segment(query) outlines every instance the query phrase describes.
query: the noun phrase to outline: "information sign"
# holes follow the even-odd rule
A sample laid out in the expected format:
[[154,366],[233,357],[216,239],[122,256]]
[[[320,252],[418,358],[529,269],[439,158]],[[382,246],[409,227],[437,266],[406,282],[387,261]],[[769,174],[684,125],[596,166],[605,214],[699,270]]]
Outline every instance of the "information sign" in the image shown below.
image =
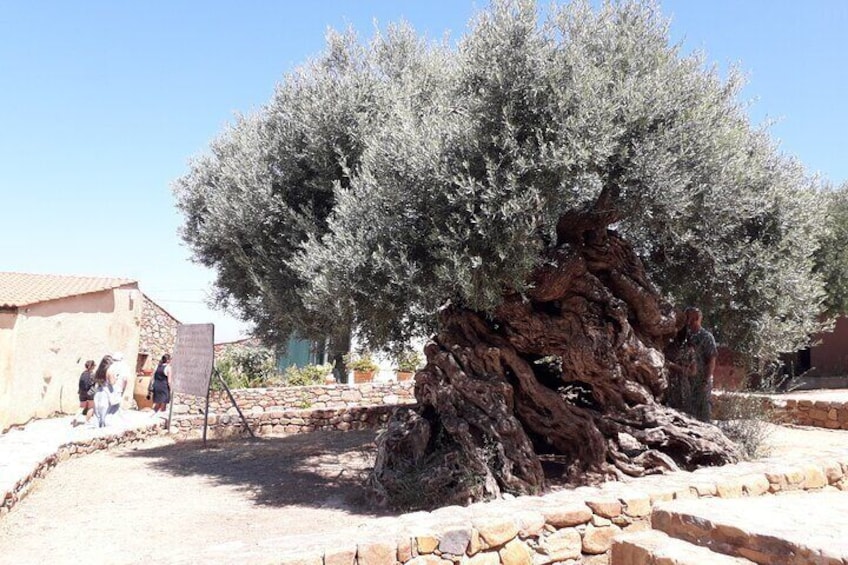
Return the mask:
[[176,340],[171,363],[173,391],[204,398],[207,394],[214,365],[214,324],[209,324],[182,324],[177,326]]

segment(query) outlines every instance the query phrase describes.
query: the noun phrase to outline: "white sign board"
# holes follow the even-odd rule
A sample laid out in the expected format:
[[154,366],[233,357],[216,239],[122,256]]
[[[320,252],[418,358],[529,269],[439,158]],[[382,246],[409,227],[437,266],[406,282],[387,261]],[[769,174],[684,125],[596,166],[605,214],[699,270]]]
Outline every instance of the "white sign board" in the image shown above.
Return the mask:
[[177,326],[176,340],[171,363],[173,390],[177,392],[200,397],[205,397],[209,388],[210,380],[214,365],[214,324],[182,324]]

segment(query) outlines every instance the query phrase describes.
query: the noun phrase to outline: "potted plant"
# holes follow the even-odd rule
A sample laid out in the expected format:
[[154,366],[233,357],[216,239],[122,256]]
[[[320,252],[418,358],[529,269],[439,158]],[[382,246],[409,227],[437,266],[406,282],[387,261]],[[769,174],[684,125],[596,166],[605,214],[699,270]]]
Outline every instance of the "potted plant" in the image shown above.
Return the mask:
[[358,355],[349,354],[344,357],[344,361],[347,368],[353,371],[354,375],[354,384],[371,382],[378,367],[377,363],[373,360],[369,352],[365,352]]
[[399,353],[396,358],[396,375],[398,381],[406,381],[411,379],[422,363],[422,356],[416,351],[407,349]]

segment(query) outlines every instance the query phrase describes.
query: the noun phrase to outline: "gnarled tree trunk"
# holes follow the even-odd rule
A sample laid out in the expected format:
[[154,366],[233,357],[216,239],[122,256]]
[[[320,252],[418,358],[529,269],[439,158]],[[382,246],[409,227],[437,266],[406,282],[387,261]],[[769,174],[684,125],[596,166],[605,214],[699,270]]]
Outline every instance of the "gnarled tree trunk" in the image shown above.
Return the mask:
[[528,296],[508,296],[492,317],[450,306],[441,312],[441,331],[425,348],[427,364],[415,377],[416,408],[398,411],[381,437],[371,485],[392,504],[411,507],[463,502],[498,496],[501,492],[536,493],[543,489],[546,471],[574,484],[734,462],[738,456],[737,448],[716,427],[697,421],[659,403],[668,384],[663,347],[680,327],[674,309],[663,301],[647,279],[643,265],[628,243],[595,217],[563,218],[558,228],[559,240],[533,278],[533,287]]

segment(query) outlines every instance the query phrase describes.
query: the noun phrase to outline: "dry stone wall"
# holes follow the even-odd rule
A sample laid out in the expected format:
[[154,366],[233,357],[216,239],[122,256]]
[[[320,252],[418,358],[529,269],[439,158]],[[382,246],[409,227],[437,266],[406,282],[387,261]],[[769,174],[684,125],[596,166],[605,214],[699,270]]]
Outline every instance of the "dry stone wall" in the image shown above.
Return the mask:
[[[231,391],[239,407],[246,415],[269,412],[276,413],[291,410],[300,410],[407,404],[415,402],[412,381],[401,382],[310,386],[237,389]],[[178,394],[173,409],[174,415],[193,415],[202,414],[205,406],[205,398]],[[210,415],[237,414],[225,391],[211,391],[209,409]]]
[[[397,405],[381,405],[377,406],[359,406],[324,409],[290,409],[244,412],[246,422],[255,436],[274,436],[322,431],[342,431],[376,429],[384,425]],[[211,414],[208,419],[207,437],[217,439],[248,435],[247,430],[234,408],[231,413],[220,414]],[[173,418],[172,432],[180,439],[190,439],[202,436],[204,421],[203,415],[189,414]]]
[[771,397],[769,401],[772,408],[781,421],[804,426],[812,426],[833,429],[848,430],[848,402],[843,402],[820,400]]
[[173,351],[176,337],[176,329],[180,322],[145,295],[143,303],[139,343],[139,354],[147,356],[143,366],[136,369],[154,369],[162,355]]
[[[777,423],[781,423],[835,429],[848,430],[848,401],[835,399],[830,393],[821,393],[809,395],[795,393],[791,394],[761,395],[753,394],[747,396],[760,399],[763,411],[772,420]],[[733,396],[741,393],[713,392],[713,398],[714,406],[721,412],[721,403],[731,402]],[[841,397],[848,397],[844,393]]]

